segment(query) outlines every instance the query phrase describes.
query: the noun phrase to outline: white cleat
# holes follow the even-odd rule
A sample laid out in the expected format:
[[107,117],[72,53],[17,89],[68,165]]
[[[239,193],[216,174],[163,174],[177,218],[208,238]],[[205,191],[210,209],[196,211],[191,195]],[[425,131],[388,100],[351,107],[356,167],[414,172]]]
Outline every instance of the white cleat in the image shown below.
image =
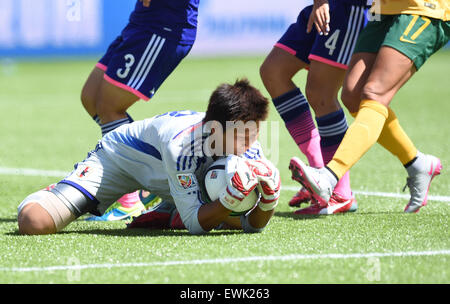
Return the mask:
[[292,173],[292,179],[293,179],[299,182],[311,193],[312,197],[316,199],[318,203],[322,206],[326,206],[331,198],[333,191],[337,181],[334,177],[330,177],[331,173],[325,168],[315,169],[317,168],[310,167],[303,163],[299,158],[293,157],[290,161],[289,168]]
[[409,202],[405,208],[403,212],[410,213],[417,213],[421,207],[427,205],[427,198],[431,182],[435,176],[439,175],[442,169],[442,167],[440,159],[434,156],[430,155],[424,155],[427,159],[428,165],[426,171],[420,172],[408,177],[404,190],[408,187],[410,191],[411,197]]

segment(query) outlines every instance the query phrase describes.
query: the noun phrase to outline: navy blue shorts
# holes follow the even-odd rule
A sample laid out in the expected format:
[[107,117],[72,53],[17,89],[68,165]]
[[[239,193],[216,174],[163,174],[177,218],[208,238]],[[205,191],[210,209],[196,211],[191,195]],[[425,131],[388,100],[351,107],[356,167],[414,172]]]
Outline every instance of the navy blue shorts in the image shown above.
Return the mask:
[[317,31],[314,25],[312,31],[308,34],[306,31],[309,17],[312,10],[312,6],[308,6],[301,11],[297,19],[296,23],[291,24],[285,33],[274,46],[284,50],[295,56],[309,65],[311,59],[344,69],[347,69],[352,54],[358,37],[360,32],[367,22],[367,14],[368,6],[364,5],[353,5],[345,3],[341,3],[336,5],[330,6],[330,33],[326,36],[320,36]]
[[169,39],[160,33],[150,31],[131,24],[128,24],[122,32],[110,45],[106,53],[99,61],[96,66],[105,72],[104,79],[116,86],[126,90],[145,100],[149,100],[165,80],[189,52],[193,44],[181,44],[178,40]]

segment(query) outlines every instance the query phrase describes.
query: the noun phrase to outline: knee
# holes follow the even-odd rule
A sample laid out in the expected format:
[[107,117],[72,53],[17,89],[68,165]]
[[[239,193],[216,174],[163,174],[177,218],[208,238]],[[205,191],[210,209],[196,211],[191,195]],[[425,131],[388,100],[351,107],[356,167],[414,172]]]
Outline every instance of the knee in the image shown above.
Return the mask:
[[365,99],[374,100],[381,102],[384,100],[385,94],[384,90],[383,90],[382,86],[375,82],[367,82],[364,86],[361,93],[361,99]]
[[322,99],[323,91],[323,87],[322,90],[319,86],[320,82],[308,80],[305,87],[305,94],[307,99],[310,104],[315,104],[318,100]]
[[82,104],[84,108],[88,113],[90,115],[93,117],[96,115],[96,97],[95,92],[94,92],[87,87],[87,85],[85,85],[82,90],[80,98]]
[[342,89],[341,94],[341,100],[345,107],[347,108],[350,113],[354,113],[358,112],[361,99],[361,92],[356,92],[349,89],[344,86]]
[[279,66],[270,60],[266,60],[260,67],[259,71],[261,79],[265,85],[281,82],[288,82],[292,79],[290,74],[284,72]]
[[42,207],[36,203],[30,203],[21,210],[18,215],[18,225],[20,234],[33,235],[39,235],[56,233],[56,229],[53,220],[49,214]]
[[305,88],[305,94],[309,104],[313,109],[316,113],[318,115],[331,111],[335,110],[336,104],[335,106],[336,93],[332,88],[323,86],[323,82],[316,78],[308,78]]
[[83,88],[80,97],[82,105],[86,108],[94,107],[95,105],[95,97],[87,90]]
[[273,73],[277,71],[276,70],[267,60],[263,62],[259,69],[260,76],[263,82],[265,83],[271,80]]

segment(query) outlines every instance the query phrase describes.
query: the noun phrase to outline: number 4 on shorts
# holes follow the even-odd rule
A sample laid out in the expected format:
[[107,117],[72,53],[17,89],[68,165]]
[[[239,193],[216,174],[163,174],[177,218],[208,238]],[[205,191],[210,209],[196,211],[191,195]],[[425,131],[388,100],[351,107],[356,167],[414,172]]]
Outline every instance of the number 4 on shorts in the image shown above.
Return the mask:
[[336,46],[340,32],[340,30],[338,29],[334,31],[334,32],[328,39],[325,43],[325,47],[329,49],[329,55],[332,56],[334,51],[336,48]]

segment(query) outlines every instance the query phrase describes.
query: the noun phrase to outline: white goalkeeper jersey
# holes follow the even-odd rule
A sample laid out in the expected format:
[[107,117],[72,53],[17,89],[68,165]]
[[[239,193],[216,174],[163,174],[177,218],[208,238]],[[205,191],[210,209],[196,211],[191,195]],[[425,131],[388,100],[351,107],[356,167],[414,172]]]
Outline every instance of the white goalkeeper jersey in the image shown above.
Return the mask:
[[[101,147],[111,161],[128,175],[133,177],[143,188],[148,190],[166,200],[174,202],[186,227],[193,233],[199,233],[203,232],[197,217],[198,210],[203,203],[199,183],[202,183],[203,173],[211,164],[213,160],[203,148],[205,136],[202,131],[202,123],[205,113],[190,111],[174,111],[147,119],[124,125],[105,135],[100,142]],[[264,156],[259,142],[255,142],[242,156],[251,159],[258,159]]]

